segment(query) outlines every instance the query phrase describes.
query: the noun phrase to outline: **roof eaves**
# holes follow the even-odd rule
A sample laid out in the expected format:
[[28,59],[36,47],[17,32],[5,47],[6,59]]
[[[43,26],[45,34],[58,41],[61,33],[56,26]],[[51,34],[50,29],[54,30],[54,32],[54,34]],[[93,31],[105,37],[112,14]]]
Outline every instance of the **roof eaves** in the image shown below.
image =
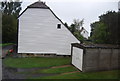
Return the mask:
[[18,19],[28,8],[28,7],[17,17]]
[[40,7],[42,8],[38,7],[29,7],[29,6],[16,18],[18,18],[29,8],[35,8],[46,9],[51,9],[48,7],[49,8]]

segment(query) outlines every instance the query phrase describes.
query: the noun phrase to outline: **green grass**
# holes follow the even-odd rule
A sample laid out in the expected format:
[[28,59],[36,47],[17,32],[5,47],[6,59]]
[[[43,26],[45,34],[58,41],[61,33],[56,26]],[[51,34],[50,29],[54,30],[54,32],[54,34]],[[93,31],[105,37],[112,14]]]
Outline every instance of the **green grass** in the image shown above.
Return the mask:
[[62,74],[54,76],[43,77],[31,78],[32,79],[118,79],[118,70],[112,70],[114,71],[110,71],[96,72],[95,72],[82,73],[82,72],[77,73],[73,73],[61,75]]
[[[64,74],[60,74],[59,73],[71,72],[72,71],[76,71],[78,70],[73,67],[71,65],[70,67],[58,68],[53,68],[41,70],[39,70],[28,72],[23,72],[23,74],[28,74],[31,76],[27,78],[32,79],[117,79],[118,77],[118,71],[120,71],[120,70],[107,71],[97,72],[89,72],[85,73],[81,72],[74,73]],[[3,59],[3,64],[4,62],[5,66],[17,68],[28,68],[43,67],[50,67],[55,66],[66,65],[70,64],[70,59],[72,59],[67,57],[65,58],[54,58],[56,57],[49,58],[45,57],[35,58],[16,58],[8,57],[10,58]],[[35,74],[39,74],[40,73],[58,73],[58,74],[58,75],[53,76],[41,77],[32,77],[31,75]]]
[[46,73],[63,73],[75,71],[78,71],[75,67],[71,66],[68,67],[56,68],[45,69],[39,72]]
[[14,58],[11,57],[4,59],[3,62],[5,65],[5,66],[9,67],[18,68],[30,68],[43,67],[47,67],[58,66],[63,65],[70,64],[70,57],[59,58],[53,57],[50,58],[49,56],[48,58],[46,57],[32,58]]
[[[38,70],[31,72],[26,73],[28,74],[30,73],[33,74],[46,73],[53,73],[51,74],[56,73],[54,74],[63,73],[75,71],[78,71],[75,67],[71,66],[67,67],[63,67],[57,68],[52,68],[40,70]],[[23,71],[23,73],[24,73],[24,72]]]
[[14,43],[3,43],[5,44],[0,44],[0,46],[4,46],[11,45]]

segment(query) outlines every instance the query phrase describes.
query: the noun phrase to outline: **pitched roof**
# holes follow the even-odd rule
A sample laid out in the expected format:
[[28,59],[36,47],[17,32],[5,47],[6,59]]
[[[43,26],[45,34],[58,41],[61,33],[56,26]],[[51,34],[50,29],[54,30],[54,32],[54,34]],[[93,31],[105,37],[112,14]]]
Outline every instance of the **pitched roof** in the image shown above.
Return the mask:
[[32,4],[29,6],[27,7],[30,8],[40,8],[49,9],[49,7],[44,3],[46,2],[37,1],[39,2],[36,2]]

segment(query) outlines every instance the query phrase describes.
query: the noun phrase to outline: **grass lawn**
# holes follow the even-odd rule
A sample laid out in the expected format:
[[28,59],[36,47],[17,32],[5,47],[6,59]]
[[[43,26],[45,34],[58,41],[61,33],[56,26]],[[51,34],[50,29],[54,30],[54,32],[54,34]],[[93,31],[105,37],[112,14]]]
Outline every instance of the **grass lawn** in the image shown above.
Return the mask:
[[5,59],[4,58],[3,64],[4,62],[5,66],[16,68],[32,68],[43,67],[47,67],[58,66],[63,65],[70,64],[70,57],[59,58],[53,57],[48,58],[46,57],[32,58],[14,58],[10,57]]
[[14,43],[3,43],[5,44],[0,44],[0,46],[4,46],[11,45]]
[[[78,71],[78,69],[74,68],[76,67],[70,66],[68,67],[64,67],[56,68],[52,68],[40,70],[38,70],[31,72],[33,74],[46,73],[52,73],[53,75],[53,73],[57,74],[69,72]],[[30,72],[26,73],[29,74]]]
[[[105,71],[97,72],[85,72],[87,73],[80,72],[65,74],[61,74],[63,73],[75,71],[77,71],[77,69],[72,66],[68,66],[70,67],[50,68],[48,69],[34,70],[31,72],[26,72],[24,73],[23,71],[23,74],[27,74],[32,75],[42,73],[50,73],[54,74],[52,73],[57,73],[57,75],[51,76],[41,77],[37,76],[37,77],[30,76],[30,78],[28,77],[30,79],[118,79],[118,71],[120,71],[120,70]],[[49,67],[58,66],[65,65],[69,65],[71,61],[69,60],[72,58],[68,57],[60,58],[53,57],[47,58],[48,57],[32,58],[14,58],[11,57],[3,59],[3,64],[4,62],[5,66],[16,68],[29,68],[44,67]]]
[[[67,74],[64,74],[60,75],[62,74],[54,76],[43,77],[33,78],[34,79],[118,79],[118,70],[112,70],[114,71],[110,71],[96,72],[92,72],[84,73],[80,72]],[[31,77],[31,79],[32,79],[32,78]]]

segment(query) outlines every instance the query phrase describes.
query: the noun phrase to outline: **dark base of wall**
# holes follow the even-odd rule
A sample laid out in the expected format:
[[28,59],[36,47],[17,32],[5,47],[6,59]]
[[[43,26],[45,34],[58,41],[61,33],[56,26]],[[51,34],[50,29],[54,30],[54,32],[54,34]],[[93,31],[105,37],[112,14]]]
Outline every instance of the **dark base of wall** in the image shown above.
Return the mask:
[[19,52],[18,57],[71,57],[71,55],[62,55],[50,54],[36,54],[28,53],[24,54],[26,53],[22,54],[24,53],[20,53]]

